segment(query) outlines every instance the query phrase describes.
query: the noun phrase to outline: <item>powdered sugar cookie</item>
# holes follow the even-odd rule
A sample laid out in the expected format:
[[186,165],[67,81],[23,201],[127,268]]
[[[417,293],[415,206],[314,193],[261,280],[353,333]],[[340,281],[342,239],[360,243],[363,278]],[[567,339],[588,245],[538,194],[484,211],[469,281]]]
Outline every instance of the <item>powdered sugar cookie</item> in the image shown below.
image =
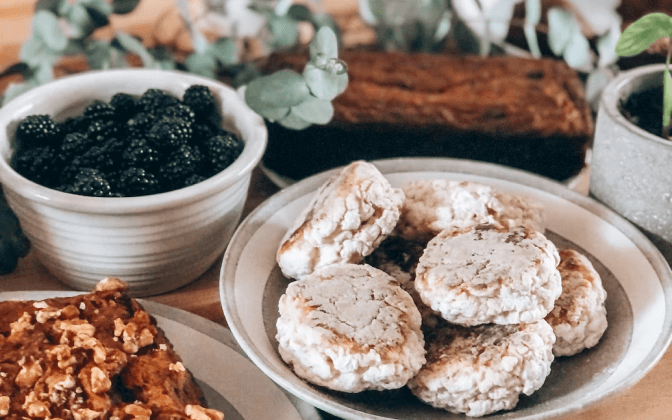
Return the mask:
[[345,392],[359,392],[365,390],[380,390],[400,388],[419,371],[425,361],[423,333],[420,329],[420,315],[411,298],[388,274],[367,265],[339,264],[318,269],[304,279],[290,283],[280,300],[277,327],[278,350],[282,358],[298,376],[314,384]]
[[310,203],[299,216],[293,226],[284,237],[277,252],[276,259],[284,275],[291,278],[299,279],[309,274],[317,268],[336,263],[358,263],[367,255],[392,231],[398,220],[404,196],[402,190],[393,188],[374,165],[357,160],[335,175],[318,189]]
[[479,224],[496,222],[490,209],[494,200],[492,187],[473,182],[448,180],[444,179],[424,179],[411,182],[402,186],[405,198],[396,230],[400,236],[410,239],[422,241],[427,241],[443,230],[455,228],[465,228]]
[[420,371],[408,384],[413,394],[423,401],[437,408],[476,417],[514,408],[521,394],[530,395],[542,386],[551,369],[553,359],[552,348],[555,338],[552,329],[544,319],[532,323],[512,325],[486,325],[474,327],[446,326],[438,329],[427,336],[427,362]]
[[475,325],[487,323],[510,324],[535,321],[543,318],[553,309],[554,303],[562,291],[560,274],[556,268],[559,262],[559,256],[555,245],[542,234],[529,228],[517,227],[510,229],[493,225],[480,225],[472,228],[445,230],[430,241],[419,262],[416,271],[415,286],[422,300],[449,322],[465,325]]
[[425,245],[419,242],[406,239],[395,235],[391,235],[386,238],[370,255],[365,258],[365,263],[381,270],[395,278],[401,287],[410,294],[420,313],[422,318],[422,327],[424,331],[435,328],[440,317],[426,305],[422,301],[414,285],[415,275],[416,268],[420,257],[423,253]]
[[552,326],[557,339],[553,349],[555,356],[570,356],[578,353],[597,344],[604,333],[608,325],[605,306],[606,292],[602,284],[600,276],[586,257],[574,249],[561,249],[559,253],[561,260],[558,269],[562,278],[562,293],[556,301],[553,309],[546,317],[547,322]]

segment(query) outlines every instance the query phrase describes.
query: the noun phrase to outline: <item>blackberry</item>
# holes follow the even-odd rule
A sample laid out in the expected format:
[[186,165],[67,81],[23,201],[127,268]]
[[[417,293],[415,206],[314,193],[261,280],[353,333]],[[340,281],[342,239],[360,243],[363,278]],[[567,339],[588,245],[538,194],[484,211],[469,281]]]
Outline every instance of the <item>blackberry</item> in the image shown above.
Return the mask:
[[137,167],[152,171],[158,168],[161,156],[159,152],[154,148],[144,139],[133,139],[128,146],[122,153],[122,165],[125,167]]
[[198,183],[208,178],[208,177],[198,174],[193,174],[185,179],[183,186],[183,187],[187,187]]
[[181,146],[186,144],[191,140],[193,132],[190,124],[182,119],[177,117],[163,116],[159,121],[155,123],[148,133],[147,137],[151,144],[160,150],[176,150]]
[[100,142],[108,140],[122,134],[120,125],[116,121],[92,120],[87,129],[86,135],[93,140]]
[[59,149],[59,160],[62,162],[70,162],[74,157],[84,153],[95,144],[95,140],[79,132],[72,132],[65,135]]
[[62,135],[66,135],[70,133],[85,133],[87,129],[90,122],[89,118],[79,115],[81,116],[73,117],[69,118],[59,124],[59,128]]
[[190,108],[195,113],[197,122],[206,122],[211,123],[217,126],[221,125],[221,119],[216,101],[212,93],[208,87],[203,85],[191,85],[185,92],[183,96],[182,102]]
[[118,189],[121,194],[125,196],[139,196],[153,194],[161,192],[158,179],[151,173],[142,168],[132,167],[121,172],[117,182]]
[[242,152],[243,148],[243,143],[231,133],[226,133],[213,136],[203,144],[204,163],[206,173],[209,177],[220,172],[232,164]]
[[126,128],[129,136],[134,137],[145,137],[156,121],[157,117],[151,114],[144,112],[139,112],[129,119],[126,123]]
[[168,107],[162,113],[162,114],[169,117],[174,117],[179,118],[183,120],[187,123],[192,126],[195,124],[196,116],[193,110],[189,107],[183,104],[179,104]]
[[114,108],[110,104],[103,102],[99,101],[95,101],[95,102],[87,106],[84,111],[84,117],[88,118],[94,121],[108,121],[113,119],[115,115]]
[[98,197],[109,197],[114,196],[110,185],[101,172],[95,169],[89,168],[82,168],[77,173],[72,184],[59,187],[63,192],[87,196]]
[[131,95],[124,93],[118,93],[111,97],[110,104],[114,109],[114,119],[121,122],[126,122],[130,118],[136,114],[138,110],[138,104],[136,99]]
[[179,99],[172,95],[160,89],[147,89],[138,100],[138,107],[144,111],[144,112],[158,114],[162,109],[179,103]]
[[180,188],[184,185],[184,180],[196,173],[201,160],[201,154],[198,148],[187,145],[182,145],[174,152],[169,155],[167,161],[159,169],[159,174],[166,187],[171,188]]
[[57,140],[60,134],[60,128],[52,119],[49,115],[32,115],[23,119],[18,125],[15,136],[17,147],[45,146]]
[[41,185],[50,187],[55,185],[56,175],[59,168],[57,163],[55,147],[50,146],[36,146],[38,147],[23,148],[16,151],[13,155],[11,161],[11,166],[20,174],[26,178]]
[[94,169],[104,173],[108,174],[117,169],[118,163],[120,161],[121,155],[126,145],[124,140],[113,138],[101,143],[97,144],[91,147],[83,154],[74,158],[62,171],[60,177],[60,183],[65,184],[71,182],[79,171],[84,168]]

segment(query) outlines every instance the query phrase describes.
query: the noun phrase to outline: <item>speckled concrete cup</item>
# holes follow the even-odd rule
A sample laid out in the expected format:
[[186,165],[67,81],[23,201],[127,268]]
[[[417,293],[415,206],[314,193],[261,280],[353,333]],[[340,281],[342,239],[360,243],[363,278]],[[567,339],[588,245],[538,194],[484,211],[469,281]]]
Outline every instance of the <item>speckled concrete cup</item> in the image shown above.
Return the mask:
[[659,249],[672,265],[672,141],[664,139],[646,131],[627,120],[619,110],[619,102],[626,100],[632,93],[656,86],[662,86],[664,64],[643,66],[622,73],[609,84],[603,92],[597,117],[590,176],[590,194],[633,223],[645,233]]
[[[47,270],[69,286],[82,290],[91,290],[100,279],[107,276],[116,276],[127,282],[131,294],[137,296],[153,295],[176,289],[196,279],[220,258],[239,221],[247,195],[252,170],[260,160],[266,146],[267,134],[263,119],[251,110],[233,89],[215,81],[183,72],[142,69],[123,69],[86,73],[60,79],[33,89],[9,102],[0,109],[0,181],[9,206],[14,210],[34,251]],[[211,178],[189,187],[165,193],[138,197],[110,198],[87,197],[64,193],[38,185],[15,172],[9,164],[14,147],[13,137],[19,122],[28,115],[49,114],[56,122],[80,113],[94,100],[109,101],[113,94],[120,92],[139,95],[150,88],[163,89],[181,98],[187,87],[195,84],[206,85],[212,90],[221,107],[224,127],[236,133],[246,144],[240,157],[229,167]]]

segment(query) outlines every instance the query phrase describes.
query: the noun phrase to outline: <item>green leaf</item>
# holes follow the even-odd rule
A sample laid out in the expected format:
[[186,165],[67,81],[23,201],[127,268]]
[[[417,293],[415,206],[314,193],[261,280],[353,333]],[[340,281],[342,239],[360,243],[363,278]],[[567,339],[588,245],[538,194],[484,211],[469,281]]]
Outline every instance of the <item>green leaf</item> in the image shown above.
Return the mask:
[[556,56],[562,56],[565,49],[569,44],[574,34],[577,30],[573,16],[568,12],[558,7],[554,7],[548,10],[548,24],[549,28],[548,37],[548,43],[551,50]]
[[525,19],[526,23],[531,24],[529,25],[536,26],[540,22],[541,18],[541,0],[525,0]]
[[288,69],[284,69],[270,75],[261,77],[252,81],[247,87],[245,91],[245,98],[246,102],[253,110],[269,108],[280,108],[296,106],[306,100],[310,94],[309,89],[304,79],[300,74]]
[[620,34],[620,23],[616,22],[605,34],[598,38],[596,45],[597,50],[599,55],[598,64],[599,67],[603,67],[615,63],[618,59],[618,55],[616,54],[615,47],[618,41]]
[[67,37],[63,33],[59,25],[58,18],[54,13],[46,10],[38,10],[34,16],[32,25],[34,33],[44,40],[44,41],[51,50],[58,51],[64,50],[67,45],[68,41]]
[[639,19],[626,28],[621,35],[616,45],[616,54],[620,56],[632,56],[640,53],[661,37],[672,35],[672,17],[662,13],[652,13],[644,16]]
[[144,47],[140,41],[133,37],[121,32],[116,34],[115,39],[119,44],[125,51],[137,54],[140,58],[143,63],[144,67],[155,68],[156,64],[153,58],[149,53]]
[[112,12],[113,6],[105,0],[78,0],[78,4],[80,4],[86,8],[93,10],[99,14],[104,16],[106,19]]
[[65,19],[70,23],[72,31],[72,37],[79,39],[85,38],[96,29],[96,25],[85,7],[78,3],[71,7]]
[[194,53],[188,56],[184,62],[184,64],[189,72],[210,78],[214,78],[217,65],[215,58],[207,51],[202,53]]
[[221,38],[209,47],[210,52],[215,59],[224,67],[232,66],[239,63],[238,47],[232,38]]
[[86,7],[85,5],[85,9],[91,18],[91,20],[96,28],[106,27],[109,23],[108,16],[102,13],[95,8],[91,7]]
[[328,27],[322,27],[314,36],[309,45],[310,58],[312,59],[321,54],[323,57],[330,58],[338,58],[338,45],[336,36],[333,30]]
[[46,10],[58,15],[66,3],[68,5],[67,0],[39,0],[35,5],[35,11]]
[[663,124],[662,122],[663,127],[669,127],[671,118],[672,108],[672,79],[669,68],[669,63],[666,63],[664,72],[663,95]]
[[286,117],[289,113],[291,108],[268,108],[261,110],[260,115],[272,122],[280,120]]
[[291,112],[296,116],[307,122],[315,124],[326,124],[330,122],[334,113],[334,109],[330,101],[316,98],[311,96],[305,101],[298,105],[291,108]]
[[88,64],[90,69],[98,70],[111,68],[111,58],[112,48],[109,42],[96,40],[89,43],[86,48],[85,52]]
[[312,94],[316,97],[325,100],[332,100],[346,89],[348,81],[348,77],[347,72],[345,73],[336,74],[317,67],[309,63],[306,66],[303,73],[304,78]]
[[112,13],[119,14],[126,14],[132,12],[136,7],[139,4],[140,0],[112,0]]
[[35,34],[23,44],[20,51],[20,59],[31,67],[36,67],[41,66],[44,62],[52,66],[58,58],[59,54],[50,49],[44,40]]
[[292,4],[293,0],[279,0],[276,5],[274,9],[274,10],[275,15],[282,16],[286,16]]
[[312,125],[310,122],[304,120],[295,113],[292,108],[287,116],[277,122],[287,128],[297,130],[302,130]]
[[39,66],[33,69],[32,77],[27,80],[28,84],[34,83],[35,85],[39,85],[44,84],[53,80],[53,73],[52,66],[47,63]]
[[312,21],[312,14],[309,8],[304,5],[300,4],[296,4],[291,6],[287,12],[287,15],[291,18],[298,21]]
[[299,34],[297,24],[294,20],[285,16],[274,16],[267,21],[267,26],[272,37],[272,46],[277,50],[287,49],[295,45],[298,41]]
[[584,65],[588,57],[589,49],[589,44],[587,40],[580,32],[576,31],[570,40],[563,53],[563,58],[570,67],[574,68],[578,68]]

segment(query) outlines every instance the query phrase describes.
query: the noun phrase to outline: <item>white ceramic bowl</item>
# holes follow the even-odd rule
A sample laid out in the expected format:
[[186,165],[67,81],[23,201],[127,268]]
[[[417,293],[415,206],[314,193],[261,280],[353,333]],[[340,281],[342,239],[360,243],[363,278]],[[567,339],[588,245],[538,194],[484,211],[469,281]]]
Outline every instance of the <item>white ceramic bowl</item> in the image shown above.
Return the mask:
[[[631,224],[591,198],[580,195],[553,181],[521,171],[486,163],[453,159],[432,159],[411,158],[373,161],[395,188],[415,179],[445,179],[474,181],[492,185],[502,191],[532,198],[544,207],[547,218],[546,236],[561,248],[572,247],[586,255],[600,274],[607,293],[606,307],[609,325],[603,337],[596,346],[576,356],[556,358],[543,386],[528,398],[524,396],[513,410],[495,413],[486,417],[491,420],[574,418],[576,413],[622,393],[642,378],[657,362],[667,349],[672,338],[672,272],[660,253],[646,237]],[[279,192],[257,208],[242,222],[224,256],[220,277],[220,294],[223,310],[232,333],[249,358],[275,382],[298,397],[340,418],[352,420],[458,420],[466,417],[430,407],[404,391],[383,397],[374,395],[361,396],[335,392],[311,385],[297,377],[277,352],[276,327],[279,299],[289,283],[277,266],[275,255],[282,238],[317,190],[334,171],[307,178]]]
[[[100,279],[106,276],[116,276],[129,283],[129,292],[137,297],[158,294],[178,288],[194,280],[208,269],[222,254],[239,221],[247,194],[252,170],[260,160],[266,147],[267,133],[263,119],[251,110],[233,89],[209,79],[182,72],[142,69],[125,69],[91,72],[60,79],[33,89],[9,102],[0,109],[0,180],[8,203],[17,215],[34,251],[47,269],[63,282],[76,289],[91,290]],[[103,198],[72,195],[41,186],[24,178],[8,165],[13,149],[12,139],[19,121],[29,115],[49,113],[56,122],[79,113],[95,99],[107,101],[117,92],[140,95],[149,88],[163,89],[181,98],[187,87],[195,84],[210,86],[221,105],[223,125],[238,135],[246,143],[241,156],[228,168],[216,175],[193,186],[169,192],[141,197]]]

